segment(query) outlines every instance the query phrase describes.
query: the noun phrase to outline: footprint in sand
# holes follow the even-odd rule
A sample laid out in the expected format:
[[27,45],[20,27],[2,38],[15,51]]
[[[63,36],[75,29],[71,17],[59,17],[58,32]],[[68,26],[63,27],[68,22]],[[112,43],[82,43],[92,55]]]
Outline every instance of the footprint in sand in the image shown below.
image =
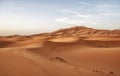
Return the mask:
[[97,70],[93,69],[92,72],[101,73],[110,74],[114,74],[114,72],[112,72],[112,71],[107,73],[103,71],[99,70]]
[[55,61],[64,62],[65,64],[66,60],[63,59],[65,58],[58,57],[54,57],[49,59]]

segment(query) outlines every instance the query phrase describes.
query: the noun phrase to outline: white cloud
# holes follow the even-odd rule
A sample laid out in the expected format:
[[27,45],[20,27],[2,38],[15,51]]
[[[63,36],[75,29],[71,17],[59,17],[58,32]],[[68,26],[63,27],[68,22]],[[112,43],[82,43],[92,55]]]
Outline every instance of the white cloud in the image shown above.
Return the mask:
[[62,9],[64,10],[58,10],[63,13],[73,14],[73,16],[79,16],[77,17],[87,18],[91,17],[91,15],[87,15],[81,14],[80,13],[76,11],[68,10]]
[[80,20],[68,19],[70,20],[66,21],[66,23],[73,24],[82,24],[88,22],[84,20],[80,21]]
[[75,24],[79,25],[80,24],[91,23],[93,23],[88,20],[93,16],[91,15],[80,14],[80,13],[76,11],[67,10],[63,9],[65,10],[58,10],[61,12],[70,16],[66,17],[57,18],[56,21],[59,22],[71,24]]
[[65,21],[69,18],[66,17],[64,17],[56,19],[56,21],[60,22]]
[[88,21],[76,19],[65,17],[60,18],[56,19],[56,21],[65,23],[72,24],[79,24],[87,22]]

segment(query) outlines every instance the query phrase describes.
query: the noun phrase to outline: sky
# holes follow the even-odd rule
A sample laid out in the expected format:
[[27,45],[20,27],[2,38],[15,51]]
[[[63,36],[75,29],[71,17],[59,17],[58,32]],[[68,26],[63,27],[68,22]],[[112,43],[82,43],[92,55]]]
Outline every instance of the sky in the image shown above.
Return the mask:
[[93,28],[102,29],[120,29],[120,0],[0,0],[0,35],[17,35],[15,34],[26,35],[35,34],[49,32],[59,29],[64,28],[76,26],[85,26]]

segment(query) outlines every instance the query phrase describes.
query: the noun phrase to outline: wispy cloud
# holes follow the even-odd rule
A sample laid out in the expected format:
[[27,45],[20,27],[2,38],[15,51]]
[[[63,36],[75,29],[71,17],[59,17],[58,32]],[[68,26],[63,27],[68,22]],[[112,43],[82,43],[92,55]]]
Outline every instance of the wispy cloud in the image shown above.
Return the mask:
[[115,8],[119,6],[117,5],[115,5],[111,4],[113,5],[109,4],[101,4],[97,5],[94,5],[98,8]]
[[87,3],[89,2],[79,1],[77,0],[76,3],[82,6],[93,6],[93,4]]
[[113,7],[119,7],[119,5],[108,2],[106,3],[107,2],[101,3],[100,4],[98,0],[98,2],[91,1],[89,2],[76,0],[78,1],[75,2],[81,6],[88,6],[86,7],[90,6],[91,8],[91,6],[98,7],[106,8]]
[[81,8],[86,8],[87,6],[87,11],[86,9],[82,9],[78,10],[79,8],[77,10],[76,8],[73,10],[74,9],[70,10],[66,9],[58,10],[60,12],[65,15],[67,15],[56,19],[57,22],[59,22],[73,24],[84,24],[82,23],[87,24],[93,24],[93,25],[99,22],[103,22],[105,23],[104,19],[105,20],[108,20],[106,21],[112,20],[108,18],[110,18],[110,15],[112,19],[113,15],[115,17],[120,17],[120,15],[118,11],[117,11],[119,7],[118,5],[110,4],[95,4],[91,3],[93,4],[86,2],[79,2],[81,1],[77,2],[81,5],[79,6],[83,6]]
[[80,12],[75,11],[62,9],[63,10],[59,10],[60,12],[69,14],[73,14],[73,16],[79,16],[77,17],[88,18],[92,16],[90,15],[86,15],[78,13]]
[[102,13],[99,15],[104,16],[120,16],[120,13]]
[[75,19],[67,17],[64,17],[56,19],[56,21],[61,22],[67,23],[70,24],[79,24],[86,23],[88,21],[84,20]]
[[89,17],[90,18],[93,16],[91,15],[80,14],[80,13],[76,11],[67,10],[63,9],[65,10],[58,10],[61,12],[65,14],[69,14],[69,16],[68,17],[64,17],[58,18],[56,20],[57,22],[61,22],[71,24],[78,24],[76,25],[80,24],[91,23],[93,23],[89,21]]

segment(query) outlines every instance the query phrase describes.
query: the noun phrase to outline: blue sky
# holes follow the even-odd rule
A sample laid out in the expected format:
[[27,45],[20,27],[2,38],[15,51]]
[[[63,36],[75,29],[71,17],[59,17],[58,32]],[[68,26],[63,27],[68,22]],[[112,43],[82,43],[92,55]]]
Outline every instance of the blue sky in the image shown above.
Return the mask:
[[82,25],[94,28],[103,29],[120,29],[120,0],[0,0],[0,35],[4,35],[21,34],[32,34],[46,32],[57,30],[57,29],[69,27],[79,25],[81,26]]

